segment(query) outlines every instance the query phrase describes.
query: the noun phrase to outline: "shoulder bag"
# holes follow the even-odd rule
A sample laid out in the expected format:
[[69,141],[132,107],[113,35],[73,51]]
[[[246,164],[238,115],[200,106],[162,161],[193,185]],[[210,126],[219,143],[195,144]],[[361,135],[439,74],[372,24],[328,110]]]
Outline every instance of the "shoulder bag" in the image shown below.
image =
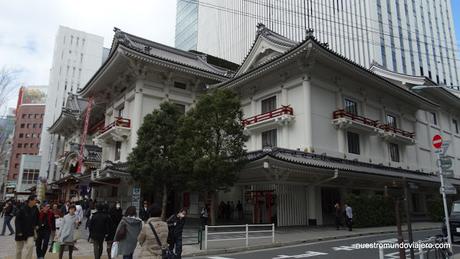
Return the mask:
[[152,224],[150,222],[148,223],[153,233],[158,244],[159,245],[162,252],[162,255],[161,255],[163,259],[174,259],[175,257],[174,253],[168,248],[163,248],[163,246]]

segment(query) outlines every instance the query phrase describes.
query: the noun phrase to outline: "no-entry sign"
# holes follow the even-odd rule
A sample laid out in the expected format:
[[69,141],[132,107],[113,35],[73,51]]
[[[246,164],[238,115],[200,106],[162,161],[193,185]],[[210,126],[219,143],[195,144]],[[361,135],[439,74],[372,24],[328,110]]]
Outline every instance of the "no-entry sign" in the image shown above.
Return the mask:
[[434,148],[439,149],[443,146],[442,145],[443,141],[441,136],[439,135],[435,135],[432,139],[432,143]]

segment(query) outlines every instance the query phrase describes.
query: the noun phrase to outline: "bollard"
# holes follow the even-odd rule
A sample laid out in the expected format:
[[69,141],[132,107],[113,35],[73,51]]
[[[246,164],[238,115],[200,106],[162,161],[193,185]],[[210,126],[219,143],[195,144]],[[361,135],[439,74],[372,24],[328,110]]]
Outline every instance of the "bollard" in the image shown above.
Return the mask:
[[419,253],[420,257],[418,258],[422,259],[426,258],[424,256],[424,252],[422,246],[419,246]]
[[205,242],[204,246],[205,250],[207,250],[208,244],[208,225],[205,225],[205,231],[204,240],[205,238],[204,244]]
[[248,230],[249,232],[248,228],[248,224],[246,224],[246,247],[250,246],[249,245],[249,235]]
[[275,225],[276,224],[272,223],[272,244],[276,243],[275,242]]
[[383,246],[379,246],[379,259],[384,259],[384,251]]

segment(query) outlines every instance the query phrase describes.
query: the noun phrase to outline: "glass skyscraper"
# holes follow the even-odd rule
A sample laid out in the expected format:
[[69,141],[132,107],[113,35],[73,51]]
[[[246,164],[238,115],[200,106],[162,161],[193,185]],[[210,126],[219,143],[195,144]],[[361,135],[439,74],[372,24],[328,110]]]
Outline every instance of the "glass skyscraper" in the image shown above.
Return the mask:
[[197,50],[198,23],[198,9],[199,5],[198,2],[192,1],[182,1],[178,0],[177,3],[176,29],[175,34],[175,46],[180,49],[187,50]]

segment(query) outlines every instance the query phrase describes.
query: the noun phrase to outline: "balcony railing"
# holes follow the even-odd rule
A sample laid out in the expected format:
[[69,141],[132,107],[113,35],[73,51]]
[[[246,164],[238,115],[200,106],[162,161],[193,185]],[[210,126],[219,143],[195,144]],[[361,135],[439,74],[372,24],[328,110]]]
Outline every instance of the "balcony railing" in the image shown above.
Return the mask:
[[284,115],[293,115],[293,108],[289,106],[283,106],[279,108],[268,112],[257,115],[243,120],[242,123],[244,127],[260,122]]
[[121,127],[130,128],[131,126],[130,119],[128,119],[120,117],[116,117],[114,122],[111,123],[102,128],[99,132],[99,134],[102,134],[115,127]]
[[346,118],[348,118],[352,120],[352,121],[356,121],[373,127],[377,127],[379,125],[378,120],[372,120],[368,118],[361,116],[348,112],[343,109],[339,109],[341,110],[334,111],[333,114],[333,119]]
[[409,138],[414,139],[415,137],[415,133],[406,131],[392,126],[388,124],[384,124],[379,122],[378,120],[374,120],[358,115],[348,112],[343,109],[339,109],[341,110],[334,111],[333,114],[333,119],[345,118],[349,118],[353,121],[359,122],[366,125],[382,130],[385,132],[392,132],[399,135]]
[[393,132],[397,134],[401,135],[405,137],[413,138],[415,137],[415,133],[402,130],[403,129],[396,128],[388,124],[381,124],[380,123],[379,128],[387,132]]

